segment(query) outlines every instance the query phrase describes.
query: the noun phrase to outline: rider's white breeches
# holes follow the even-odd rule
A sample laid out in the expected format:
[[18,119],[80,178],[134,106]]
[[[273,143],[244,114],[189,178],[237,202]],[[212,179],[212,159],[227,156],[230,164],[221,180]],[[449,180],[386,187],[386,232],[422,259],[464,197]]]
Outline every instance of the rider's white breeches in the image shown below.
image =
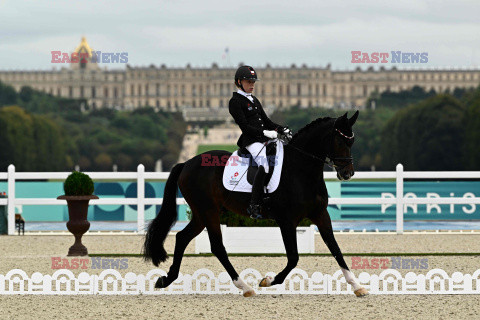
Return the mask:
[[266,147],[264,143],[256,142],[245,147],[252,154],[253,158],[258,165],[264,167],[266,173],[270,172],[269,171],[269,168],[267,159],[266,154]]

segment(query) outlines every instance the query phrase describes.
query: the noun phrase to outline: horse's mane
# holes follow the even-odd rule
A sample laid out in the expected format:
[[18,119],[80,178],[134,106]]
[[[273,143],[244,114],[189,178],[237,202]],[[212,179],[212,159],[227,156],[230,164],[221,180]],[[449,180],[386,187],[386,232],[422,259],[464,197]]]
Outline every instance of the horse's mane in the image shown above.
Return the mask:
[[290,143],[294,143],[298,138],[298,137],[303,135],[306,133],[310,132],[312,128],[317,126],[318,125],[328,121],[332,119],[333,118],[328,117],[324,117],[322,118],[318,118],[314,120],[301,129],[294,135],[290,141]]

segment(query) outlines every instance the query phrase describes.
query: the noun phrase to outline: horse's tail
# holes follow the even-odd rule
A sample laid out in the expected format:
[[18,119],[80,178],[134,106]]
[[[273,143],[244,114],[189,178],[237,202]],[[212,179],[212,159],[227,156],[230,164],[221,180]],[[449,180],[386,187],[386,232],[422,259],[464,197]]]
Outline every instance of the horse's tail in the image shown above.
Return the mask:
[[186,163],[179,163],[173,167],[166,183],[162,205],[159,213],[149,226],[145,238],[143,256],[145,261],[151,260],[154,265],[157,266],[168,258],[166,250],[164,248],[164,242],[173,225],[177,219],[176,201],[177,187],[177,182],[185,164]]

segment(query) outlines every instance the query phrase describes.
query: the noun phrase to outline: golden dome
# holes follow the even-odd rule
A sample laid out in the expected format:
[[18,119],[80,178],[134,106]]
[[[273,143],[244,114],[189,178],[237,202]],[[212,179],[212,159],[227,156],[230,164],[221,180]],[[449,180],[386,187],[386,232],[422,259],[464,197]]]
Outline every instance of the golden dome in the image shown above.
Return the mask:
[[88,57],[91,58],[92,56],[92,49],[87,42],[86,38],[84,37],[82,37],[81,43],[78,45],[74,52],[78,53],[82,53],[86,52],[88,53]]

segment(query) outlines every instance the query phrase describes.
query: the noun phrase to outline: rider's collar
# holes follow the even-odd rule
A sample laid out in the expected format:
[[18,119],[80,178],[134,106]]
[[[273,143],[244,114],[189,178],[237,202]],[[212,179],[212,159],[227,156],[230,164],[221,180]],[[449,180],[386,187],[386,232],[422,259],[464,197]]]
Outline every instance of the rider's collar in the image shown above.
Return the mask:
[[252,94],[251,93],[247,93],[240,89],[239,90],[238,88],[237,93],[242,95],[248,98],[252,97]]

